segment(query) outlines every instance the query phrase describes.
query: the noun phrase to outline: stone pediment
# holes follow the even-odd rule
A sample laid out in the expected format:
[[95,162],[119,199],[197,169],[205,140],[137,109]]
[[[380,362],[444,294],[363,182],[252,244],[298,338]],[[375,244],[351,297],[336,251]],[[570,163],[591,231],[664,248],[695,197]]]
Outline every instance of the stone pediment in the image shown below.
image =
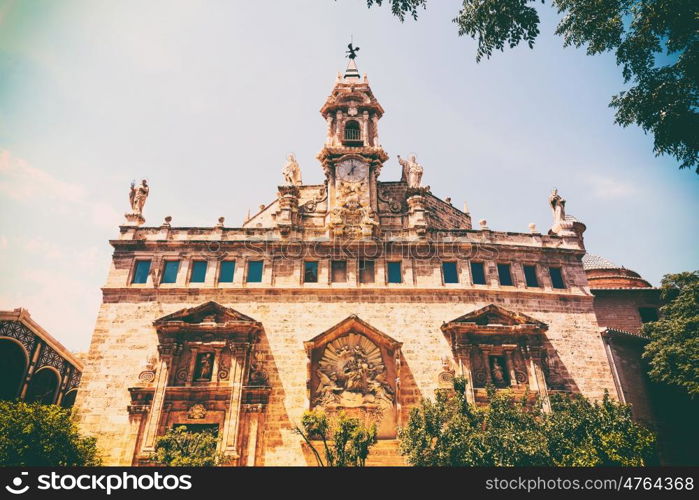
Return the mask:
[[527,315],[509,310],[496,305],[491,304],[480,309],[470,312],[442,325],[441,329],[445,332],[456,333],[505,334],[535,334],[542,333],[548,329],[548,325]]
[[241,331],[255,332],[261,330],[261,324],[255,320],[231,308],[225,307],[215,302],[211,301],[192,308],[185,308],[155,320],[153,324],[159,333],[184,330],[195,331],[209,330],[214,331]]
[[359,318],[357,315],[351,315],[345,319],[324,332],[314,337],[308,341],[304,342],[307,354],[310,356],[313,351],[326,345],[343,336],[353,333],[364,335],[375,344],[385,348],[392,354],[401,348],[402,343],[397,341],[388,335],[375,328]]

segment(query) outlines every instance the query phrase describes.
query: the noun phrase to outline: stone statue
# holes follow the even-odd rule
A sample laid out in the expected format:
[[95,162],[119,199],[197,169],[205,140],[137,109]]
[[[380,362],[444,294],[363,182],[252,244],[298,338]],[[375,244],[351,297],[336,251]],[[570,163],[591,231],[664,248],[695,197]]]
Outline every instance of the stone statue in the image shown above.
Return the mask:
[[129,196],[131,208],[133,214],[142,215],[144,205],[146,201],[149,194],[149,187],[146,179],[143,179],[140,185],[136,187],[135,182],[131,183]]
[[199,380],[210,380],[212,375],[212,363],[213,353],[205,353],[199,356],[198,376],[196,378]]
[[549,202],[551,206],[553,213],[553,226],[555,226],[566,220],[565,207],[566,200],[564,199],[558,194],[557,189],[554,189],[551,194],[549,198]]
[[498,358],[493,358],[492,365],[492,375],[495,382],[500,385],[504,384],[505,382],[503,369]]
[[285,181],[287,185],[297,186],[302,184],[301,173],[300,167],[293,153],[288,155],[287,162],[283,169],[282,173]]
[[[566,201],[558,193],[555,188],[549,198],[549,202],[553,213],[553,224],[550,232],[559,236],[567,236],[571,237],[578,236],[575,225],[577,222],[575,218],[569,215],[566,215],[565,208]],[[580,232],[581,235],[584,230],[584,225],[583,228]]]
[[416,156],[412,153],[407,161],[403,159],[398,155],[399,162],[402,167],[402,175],[401,180],[407,181],[409,187],[416,188],[420,187],[423,170],[422,166],[416,161]]

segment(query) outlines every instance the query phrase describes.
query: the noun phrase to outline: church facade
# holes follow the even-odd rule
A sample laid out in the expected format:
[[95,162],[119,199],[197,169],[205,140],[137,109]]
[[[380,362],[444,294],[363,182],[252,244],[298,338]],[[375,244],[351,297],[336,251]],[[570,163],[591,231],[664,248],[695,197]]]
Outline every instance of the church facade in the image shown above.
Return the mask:
[[169,218],[157,226],[145,226],[142,211],[150,190],[146,182],[132,187],[131,210],[112,244],[114,252],[75,410],[83,431],[97,437],[107,465],[147,464],[157,438],[174,425],[216,430],[220,449],[234,465],[305,465],[314,463],[294,429],[307,409],[321,408],[331,415],[341,411],[378,424],[380,441],[368,463],[401,465],[397,449],[397,431],[421,398],[434,397],[435,390],[449,387],[455,375],[467,378],[466,398],[475,403],[485,402],[488,384],[546,400],[553,392],[580,393],[593,399],[624,394],[611,350],[599,313],[619,306],[629,311],[623,331],[641,328],[638,307],[657,308],[657,296],[643,292],[592,292],[583,237],[586,226],[565,212],[565,200],[555,190],[548,201],[554,218],[551,229],[541,234],[532,224],[526,233],[491,231],[483,220],[474,229],[470,214],[433,195],[422,179],[430,176],[413,155],[398,159],[402,169],[401,179],[384,180],[380,173],[389,156],[379,140],[379,124],[384,111],[352,58],[320,110],[328,130],[318,158],[326,183],[305,186],[296,158],[289,156],[277,198],[246,219],[242,227],[228,227],[222,217],[214,227],[173,227]]

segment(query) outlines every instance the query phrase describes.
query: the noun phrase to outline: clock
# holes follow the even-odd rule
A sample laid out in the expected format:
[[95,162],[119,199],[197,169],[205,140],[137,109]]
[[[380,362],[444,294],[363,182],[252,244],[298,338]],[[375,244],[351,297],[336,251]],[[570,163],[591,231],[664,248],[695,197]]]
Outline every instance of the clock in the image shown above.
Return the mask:
[[366,163],[358,159],[348,159],[338,163],[337,170],[338,178],[345,181],[356,182],[364,180],[368,177],[369,168]]

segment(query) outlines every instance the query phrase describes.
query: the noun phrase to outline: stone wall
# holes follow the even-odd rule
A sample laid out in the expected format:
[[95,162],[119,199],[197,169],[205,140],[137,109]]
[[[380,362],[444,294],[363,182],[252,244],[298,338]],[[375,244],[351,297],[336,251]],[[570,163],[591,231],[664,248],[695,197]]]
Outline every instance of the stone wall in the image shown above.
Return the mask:
[[529,315],[549,325],[546,344],[550,356],[558,359],[566,371],[567,385],[591,398],[601,398],[605,389],[616,393],[589,295],[574,296],[521,290],[509,292],[463,289],[419,290],[381,289],[320,289],[315,290],[271,289],[152,289],[117,288],[105,290],[76,406],[79,422],[84,432],[98,437],[98,445],[105,455],[105,464],[131,464],[138,429],[126,410],[130,400],[127,388],[134,385],[148,358],[157,355],[157,337],[152,324],[154,320],[183,308],[192,307],[211,300],[235,309],[261,322],[264,327],[260,347],[264,352],[272,390],[261,439],[260,465],[302,465],[306,463],[298,436],[292,431],[308,404],[306,392],[306,358],[303,343],[353,314],[403,344],[402,352],[401,393],[404,422],[411,407],[423,397],[433,397],[443,356],[451,357],[451,350],[440,328],[441,323],[491,303]]

